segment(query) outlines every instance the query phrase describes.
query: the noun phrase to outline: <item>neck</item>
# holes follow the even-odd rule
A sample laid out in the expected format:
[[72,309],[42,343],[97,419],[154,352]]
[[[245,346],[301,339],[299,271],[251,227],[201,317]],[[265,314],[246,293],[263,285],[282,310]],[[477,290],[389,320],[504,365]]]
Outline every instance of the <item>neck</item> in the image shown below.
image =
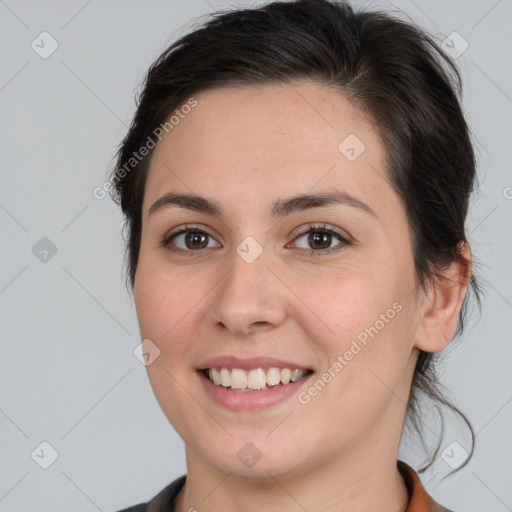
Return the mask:
[[192,456],[193,452],[187,446],[187,478],[185,487],[176,500],[174,511],[181,512],[196,510],[211,512],[222,510],[228,512],[238,510],[261,512],[262,504],[266,512],[288,512],[296,511],[298,506],[305,510],[318,510],[342,512],[372,512],[376,510],[383,512],[406,512],[409,500],[408,491],[396,465],[396,457],[376,458],[375,453],[362,454],[360,450],[353,454],[345,454],[332,458],[328,464],[323,464],[290,478],[273,477],[269,475],[268,479],[256,481],[224,473]]
[[406,512],[409,504],[408,490],[397,466],[397,458],[405,418],[410,379],[414,370],[415,360],[411,359],[409,369],[400,389],[396,389],[395,396],[404,396],[399,400],[393,400],[384,415],[364,432],[359,431],[335,451],[324,450],[325,446],[335,446],[336,439],[323,439],[323,446],[311,452],[310,462],[317,455],[315,461],[305,465],[294,465],[292,472],[274,474],[255,465],[259,476],[237,474],[229,468],[223,471],[192,446],[186,443],[187,477],[184,488],[176,500],[174,511],[179,512],[192,512],[197,509],[202,512],[235,511],[260,512],[263,507],[266,512],[296,512],[300,507],[304,510],[321,510],[327,512],[375,512]]

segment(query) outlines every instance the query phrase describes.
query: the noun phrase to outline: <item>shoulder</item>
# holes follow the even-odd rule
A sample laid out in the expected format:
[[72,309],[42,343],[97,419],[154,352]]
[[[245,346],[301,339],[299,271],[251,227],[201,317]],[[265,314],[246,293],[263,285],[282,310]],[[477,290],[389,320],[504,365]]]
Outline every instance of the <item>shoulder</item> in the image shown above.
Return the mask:
[[123,509],[116,512],[146,512],[147,510],[147,503],[140,503],[142,504],[135,505],[128,508]]
[[175,499],[185,484],[186,479],[186,475],[182,475],[168,485],[149,501],[145,503],[140,503],[118,511],[116,512],[155,512],[168,511],[172,512],[173,508],[172,507]]
[[433,500],[424,487],[417,472],[409,465],[402,461],[398,460],[397,462],[397,466],[403,478],[409,494],[409,503],[406,512],[455,512],[442,506]]

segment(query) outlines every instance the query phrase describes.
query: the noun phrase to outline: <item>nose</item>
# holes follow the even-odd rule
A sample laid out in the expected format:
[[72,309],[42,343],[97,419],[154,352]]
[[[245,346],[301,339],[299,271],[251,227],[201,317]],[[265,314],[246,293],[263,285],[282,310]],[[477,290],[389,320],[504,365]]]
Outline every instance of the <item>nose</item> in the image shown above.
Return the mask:
[[250,262],[246,261],[237,253],[233,251],[230,269],[215,289],[215,295],[208,312],[208,319],[210,324],[214,329],[226,331],[236,336],[246,336],[252,333],[269,330],[278,326],[283,323],[286,317],[286,289],[267,266],[269,262],[264,252],[254,261]]

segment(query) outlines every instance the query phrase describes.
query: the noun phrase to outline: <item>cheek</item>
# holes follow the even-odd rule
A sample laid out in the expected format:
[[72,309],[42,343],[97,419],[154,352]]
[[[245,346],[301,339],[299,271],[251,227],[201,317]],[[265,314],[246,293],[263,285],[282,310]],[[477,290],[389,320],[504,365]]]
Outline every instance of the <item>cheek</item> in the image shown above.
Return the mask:
[[358,339],[363,342],[377,331],[390,330],[389,326],[397,315],[402,306],[401,290],[402,284],[397,280],[390,279],[389,275],[377,270],[372,271],[362,268],[352,268],[317,276],[311,279],[298,276],[290,286],[303,304],[302,308],[305,313],[302,319],[296,319],[300,323],[307,320],[310,329],[315,323],[321,327],[324,334],[323,338],[331,350],[344,349],[347,341]]
[[146,369],[153,392],[165,415],[181,437],[190,441],[194,434],[205,421],[200,408],[191,406],[188,384],[191,374],[190,366],[194,357],[194,337],[197,337],[198,307],[198,291],[191,285],[190,280],[175,277],[170,278],[161,267],[143,260],[138,268],[136,277],[135,300],[141,339],[150,339],[158,348],[161,354]]
[[330,276],[316,277],[314,287],[298,278],[291,287],[310,310],[302,306],[299,322],[312,341],[312,346],[319,354],[323,364],[319,377],[334,384],[328,384],[330,400],[347,405],[351,403],[369,405],[388,395],[389,390],[381,381],[394,388],[410,355],[410,304],[406,300],[407,283],[399,278],[389,277],[395,274],[378,271],[371,272],[352,269],[337,277]]
[[189,338],[194,335],[194,315],[199,305],[198,300],[202,293],[194,284],[194,279],[180,277],[176,272],[172,275],[160,267],[157,263],[151,264],[142,259],[137,270],[135,285],[135,301],[141,339],[149,339],[158,346],[163,355],[172,352],[173,357],[166,360],[171,363],[176,360],[178,355],[187,347],[191,347]]

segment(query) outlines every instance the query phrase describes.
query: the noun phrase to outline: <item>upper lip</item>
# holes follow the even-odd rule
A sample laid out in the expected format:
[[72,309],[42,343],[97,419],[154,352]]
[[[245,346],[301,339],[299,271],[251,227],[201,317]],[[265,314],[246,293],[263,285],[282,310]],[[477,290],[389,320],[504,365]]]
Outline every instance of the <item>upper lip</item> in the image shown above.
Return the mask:
[[312,369],[301,364],[271,357],[262,357],[240,358],[226,355],[207,359],[200,363],[197,367],[198,370],[204,370],[210,368],[237,368],[247,370],[259,368],[276,367],[282,368],[297,369],[310,370]]

